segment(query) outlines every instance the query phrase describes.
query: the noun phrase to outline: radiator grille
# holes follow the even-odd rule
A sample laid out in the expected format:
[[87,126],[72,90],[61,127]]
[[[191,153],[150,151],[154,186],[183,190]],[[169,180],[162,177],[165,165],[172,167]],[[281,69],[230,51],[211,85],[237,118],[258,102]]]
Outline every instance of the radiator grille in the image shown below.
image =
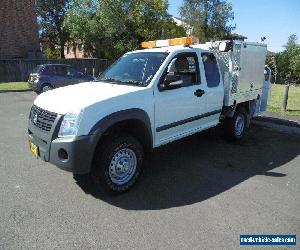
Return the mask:
[[30,116],[30,120],[31,120],[33,124],[42,130],[48,132],[50,131],[55,120],[57,116],[57,114],[40,108],[34,105],[33,105],[31,109]]

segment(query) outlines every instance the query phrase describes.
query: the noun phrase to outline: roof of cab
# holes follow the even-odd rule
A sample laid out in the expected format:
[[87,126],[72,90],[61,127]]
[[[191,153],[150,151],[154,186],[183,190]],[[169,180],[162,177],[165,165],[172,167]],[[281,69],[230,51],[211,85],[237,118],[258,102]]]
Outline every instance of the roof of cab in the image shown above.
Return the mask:
[[56,64],[58,63],[54,64],[49,63],[47,64],[42,64],[37,66],[44,66],[42,67],[49,66],[65,66],[69,67],[72,65],[64,64]]
[[187,51],[192,48],[198,49],[206,51],[208,51],[208,47],[203,44],[194,44],[196,45],[184,46],[183,45],[173,46],[159,47],[148,49],[141,49],[129,52],[127,53],[132,53],[149,52],[157,52],[168,53],[173,52],[178,50],[179,51]]

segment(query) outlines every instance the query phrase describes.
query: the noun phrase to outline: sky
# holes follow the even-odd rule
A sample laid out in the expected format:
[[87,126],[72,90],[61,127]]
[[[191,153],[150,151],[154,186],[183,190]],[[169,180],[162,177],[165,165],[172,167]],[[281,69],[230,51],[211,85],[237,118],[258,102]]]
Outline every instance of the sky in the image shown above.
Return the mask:
[[[228,0],[233,6],[234,15],[235,17],[233,23],[236,24],[236,29],[232,32],[244,35],[244,36],[248,37],[247,41],[252,42],[259,42],[264,35],[267,39],[265,41],[268,46],[268,50],[275,52],[278,52],[283,50],[288,38],[292,34],[296,34],[298,38],[298,43],[300,40],[300,0]],[[179,8],[182,4],[184,0],[169,0],[169,13],[176,17],[180,17]]]

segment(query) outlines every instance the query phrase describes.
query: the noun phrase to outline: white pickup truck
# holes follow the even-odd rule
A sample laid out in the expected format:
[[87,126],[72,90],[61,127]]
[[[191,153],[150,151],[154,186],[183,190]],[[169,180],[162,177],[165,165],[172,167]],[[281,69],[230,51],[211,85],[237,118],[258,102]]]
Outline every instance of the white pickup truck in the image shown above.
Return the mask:
[[194,44],[194,39],[189,37],[176,39],[146,42],[141,45],[147,49],[126,53],[94,81],[65,87],[45,92],[36,98],[30,112],[28,130],[30,149],[34,155],[63,169],[71,171],[75,174],[89,174],[97,187],[116,193],[124,192],[134,185],[141,174],[143,167],[144,153],[160,146],[215,126],[220,123],[224,125],[225,133],[229,139],[240,139],[244,134],[252,117],[265,110],[270,86],[270,79],[265,79],[264,73],[265,67],[266,45],[239,41],[229,41]]

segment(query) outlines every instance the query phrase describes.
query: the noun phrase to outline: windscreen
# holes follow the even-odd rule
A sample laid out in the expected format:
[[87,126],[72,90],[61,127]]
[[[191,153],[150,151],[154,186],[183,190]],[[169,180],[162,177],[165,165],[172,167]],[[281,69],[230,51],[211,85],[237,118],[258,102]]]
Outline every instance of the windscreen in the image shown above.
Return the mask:
[[32,70],[32,73],[41,73],[41,72],[43,68],[44,67],[40,65],[36,67]]
[[124,55],[119,59],[108,69],[104,73],[99,76],[98,81],[107,81],[112,83],[121,84],[125,84],[139,86],[147,86],[165,59],[168,54],[159,52],[140,52],[138,53],[132,53]]

